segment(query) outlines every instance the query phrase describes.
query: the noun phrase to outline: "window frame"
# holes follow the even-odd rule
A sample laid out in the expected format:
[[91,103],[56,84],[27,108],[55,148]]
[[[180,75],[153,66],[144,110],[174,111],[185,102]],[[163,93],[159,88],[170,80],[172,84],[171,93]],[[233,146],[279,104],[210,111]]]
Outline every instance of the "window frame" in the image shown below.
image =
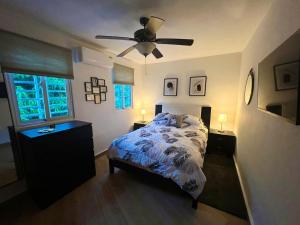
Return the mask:
[[[20,74],[19,72],[7,72],[3,72],[5,82],[6,84],[9,102],[11,106],[12,115],[14,123],[17,128],[21,128],[30,127],[38,125],[45,125],[50,124],[56,122],[62,122],[74,119],[74,112],[73,97],[71,80],[63,78],[60,79],[66,79],[66,89],[68,101],[68,105],[69,115],[67,116],[62,116],[51,118],[50,115],[48,100],[47,89],[46,78],[51,76],[41,76],[42,79],[41,84],[43,91],[43,96],[45,111],[45,119],[36,119],[24,122],[25,121],[21,121],[20,111],[17,100],[15,84],[14,85],[13,77],[9,75],[13,73]],[[31,74],[21,73],[27,75],[34,76],[38,76],[38,74]]]
[[[129,84],[123,84],[115,83],[113,84],[114,88],[113,86],[114,90],[114,106],[116,110],[128,110],[133,109],[133,86],[135,85]],[[116,105],[116,100],[115,89],[115,85],[121,85],[122,87],[122,108],[117,108]],[[124,93],[124,86],[127,85],[131,86],[131,93],[130,95],[131,99],[131,103],[130,107],[125,107],[125,103],[124,98],[125,100]]]

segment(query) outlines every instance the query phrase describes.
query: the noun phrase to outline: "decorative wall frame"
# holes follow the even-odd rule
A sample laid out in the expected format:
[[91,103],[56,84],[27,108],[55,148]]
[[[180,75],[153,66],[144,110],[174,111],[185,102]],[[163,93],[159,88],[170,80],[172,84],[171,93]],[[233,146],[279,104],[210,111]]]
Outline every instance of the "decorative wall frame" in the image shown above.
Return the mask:
[[92,101],[96,104],[102,104],[100,103],[106,101],[107,86],[105,84],[105,80],[103,79],[99,79],[96,77],[90,77],[91,81],[89,82],[84,82],[85,97],[86,101]]
[[102,93],[106,93],[107,91],[107,86],[99,86],[100,88],[100,92]]
[[103,79],[98,79],[98,85],[101,86],[107,86],[105,84],[105,80]]
[[194,77],[190,77],[189,88],[189,96],[205,96],[206,94],[206,90],[207,76],[192,76]]
[[97,87],[98,85],[98,78],[96,77],[91,77],[91,81],[92,87]]
[[101,104],[101,99],[100,94],[96,94],[93,96],[95,96],[94,100],[95,104]]
[[178,78],[165,78],[164,81],[164,83],[163,96],[177,96],[178,84]]
[[100,93],[101,102],[106,101],[106,93],[102,92],[103,93]]
[[95,94],[100,94],[100,87],[98,86],[96,87],[92,87],[92,93]]
[[281,64],[275,65],[274,64],[273,71],[274,69],[275,89],[277,91],[281,91],[294,89],[298,88],[299,78],[299,71],[300,61],[295,61],[291,62]]
[[91,93],[92,91],[92,83],[90,82],[84,82],[85,92],[87,92]]
[[94,94],[85,94],[86,101],[94,101],[95,97],[94,99]]

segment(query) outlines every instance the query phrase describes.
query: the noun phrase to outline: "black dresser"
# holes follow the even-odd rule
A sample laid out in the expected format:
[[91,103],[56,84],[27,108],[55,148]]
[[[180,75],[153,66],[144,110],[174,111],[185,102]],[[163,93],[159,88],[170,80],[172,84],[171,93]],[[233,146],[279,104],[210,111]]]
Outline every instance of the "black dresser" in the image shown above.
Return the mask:
[[48,133],[39,133],[38,131],[46,127],[32,129],[19,132],[22,151],[24,159],[25,173],[28,189],[34,200],[40,208],[45,208],[58,199],[96,174],[94,157],[93,142],[92,124],[80,121],[72,121],[56,125],[55,130]]

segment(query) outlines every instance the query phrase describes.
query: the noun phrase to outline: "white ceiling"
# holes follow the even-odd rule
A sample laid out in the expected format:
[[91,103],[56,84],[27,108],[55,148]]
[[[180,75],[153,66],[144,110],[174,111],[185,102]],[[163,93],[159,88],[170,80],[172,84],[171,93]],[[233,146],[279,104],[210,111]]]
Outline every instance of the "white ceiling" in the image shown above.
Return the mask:
[[[108,35],[125,36],[133,37],[134,31],[141,28],[139,21],[139,16],[157,16],[166,20],[165,25],[157,32],[157,37],[180,38],[194,38],[194,45],[190,47],[163,45],[157,46],[164,56],[162,59],[156,59],[152,56],[147,58],[147,63],[152,63],[230,53],[242,51],[245,47],[256,28],[269,8],[272,0],[154,0],[48,0],[0,0],[0,3],[40,21],[99,45],[116,54],[117,54],[134,44],[134,42],[127,41],[107,40],[97,40],[93,37],[98,34]],[[125,57],[140,63],[144,63],[144,57],[135,50]]]

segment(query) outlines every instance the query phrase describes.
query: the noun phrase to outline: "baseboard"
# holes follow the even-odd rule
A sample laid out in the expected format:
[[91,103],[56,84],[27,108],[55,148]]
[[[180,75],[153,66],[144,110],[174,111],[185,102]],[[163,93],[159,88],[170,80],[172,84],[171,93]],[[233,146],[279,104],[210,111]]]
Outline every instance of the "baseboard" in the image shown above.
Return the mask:
[[100,152],[95,154],[95,158],[98,158],[102,156],[107,154],[108,150],[109,149],[106,149]]
[[241,185],[242,193],[244,198],[247,211],[249,219],[251,225],[255,225],[254,222],[251,210],[249,204],[248,198],[245,191],[244,186],[243,180],[242,180],[240,172],[235,156],[233,156],[234,161],[236,169],[238,175],[239,181]]
[[27,189],[25,182],[25,179],[21,179],[23,180],[19,180],[11,184],[4,186],[6,187],[1,187],[0,194],[0,204],[5,202],[14,197],[26,191]]

